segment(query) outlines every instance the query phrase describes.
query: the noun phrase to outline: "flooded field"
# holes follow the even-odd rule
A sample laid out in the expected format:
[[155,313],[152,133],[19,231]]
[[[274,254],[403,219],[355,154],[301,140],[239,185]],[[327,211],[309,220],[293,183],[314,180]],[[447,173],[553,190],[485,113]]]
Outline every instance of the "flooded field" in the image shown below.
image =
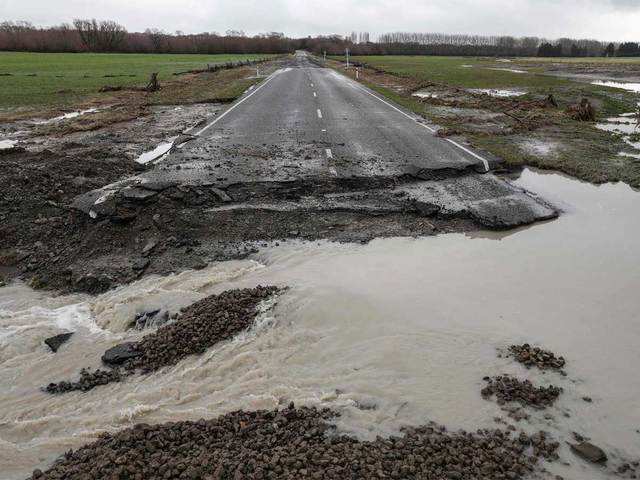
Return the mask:
[[[505,417],[499,406],[480,397],[483,376],[511,373],[543,385],[552,384],[565,388],[556,406],[514,425],[532,432],[544,428],[566,445],[574,431],[591,438],[609,454],[611,466],[640,458],[640,379],[638,375],[640,328],[639,271],[640,194],[623,184],[595,186],[556,175],[525,170],[516,183],[551,201],[565,213],[557,220],[511,233],[454,234],[428,238],[376,240],[365,246],[294,242],[268,248],[251,259],[214,264],[205,269],[167,277],[151,277],[96,297],[77,295],[56,297],[15,284],[0,289],[0,460],[3,480],[24,478],[36,467],[47,467],[59,454],[93,440],[100,432],[120,429],[137,422],[153,423],[214,416],[237,409],[275,408],[289,403],[329,406],[344,413],[337,423],[341,430],[365,438],[396,433],[401,426],[436,421],[453,428],[495,427],[494,417]],[[84,392],[51,397],[38,389],[47,383],[73,377],[82,366],[97,367],[103,350],[125,339],[137,339],[142,333],[126,329],[137,313],[159,308],[172,312],[210,294],[237,287],[250,287],[261,283],[291,287],[272,308],[262,313],[253,332],[154,374]],[[496,354],[496,348],[519,342],[538,343],[566,357],[568,376],[530,371]],[[589,466],[562,447],[561,462],[549,465],[547,469],[568,479],[613,477],[612,471]],[[77,332],[55,355],[42,343],[45,338],[63,331]]]
[[596,81],[591,84],[595,85],[604,86],[612,88],[616,88],[625,90],[637,93],[640,93],[640,83],[627,82],[607,81]]

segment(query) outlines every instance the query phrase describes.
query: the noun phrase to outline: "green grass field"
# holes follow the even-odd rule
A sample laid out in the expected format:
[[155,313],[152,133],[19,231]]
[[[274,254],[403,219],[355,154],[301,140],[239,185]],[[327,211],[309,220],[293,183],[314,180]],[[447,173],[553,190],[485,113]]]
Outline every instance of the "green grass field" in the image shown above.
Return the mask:
[[269,57],[261,54],[233,55],[139,54],[91,54],[0,52],[0,108],[48,106],[61,106],[76,102],[88,95],[96,92],[105,85],[123,86],[136,85],[144,85],[152,72],[158,72],[160,81],[171,79],[173,73],[189,70],[204,68],[209,64]]

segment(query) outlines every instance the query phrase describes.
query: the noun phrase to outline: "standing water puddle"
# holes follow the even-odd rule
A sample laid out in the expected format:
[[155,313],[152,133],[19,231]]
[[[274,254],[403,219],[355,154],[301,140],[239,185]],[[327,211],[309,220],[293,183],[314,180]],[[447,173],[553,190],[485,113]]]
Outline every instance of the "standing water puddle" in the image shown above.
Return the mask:
[[43,120],[32,122],[37,125],[41,125],[55,123],[74,118],[87,114],[99,112],[99,109],[95,108],[91,108],[85,110],[67,113],[60,116],[56,117],[46,120]]
[[469,91],[473,93],[486,94],[495,97],[501,98],[516,97],[525,95],[527,92],[522,90],[500,89],[470,89]]
[[640,83],[621,82],[609,81],[595,81],[591,83],[594,85],[603,86],[622,89],[638,93],[640,93]]
[[524,70],[518,69],[504,68],[490,67],[487,69],[498,71],[504,71],[512,73],[521,74],[527,74],[528,72]]
[[640,123],[634,113],[623,115],[624,116],[608,118],[605,123],[596,124],[596,128],[616,134],[622,135],[622,139],[631,147],[635,150],[632,152],[620,152],[619,155],[625,157],[636,158],[640,158],[640,142],[634,140],[633,134],[640,134]]
[[[437,421],[455,429],[496,428],[494,417],[506,417],[497,404],[481,399],[482,377],[510,372],[538,383],[562,386],[565,390],[556,405],[545,412],[531,411],[532,419],[516,425],[530,431],[547,430],[562,443],[561,457],[570,464],[554,463],[547,468],[569,480],[610,478],[605,471],[596,469],[573,456],[565,445],[574,430],[591,438],[612,457],[640,458],[639,362],[640,324],[640,245],[640,195],[624,184],[594,186],[560,176],[526,170],[516,183],[546,198],[566,212],[557,220],[506,234],[451,234],[419,239],[381,239],[364,246],[324,243],[290,243],[269,249],[250,260],[217,263],[204,270],[160,278],[154,276],[94,298],[79,295],[53,297],[18,284],[0,289],[0,460],[5,479],[24,478],[36,467],[44,467],[65,451],[94,440],[100,432],[121,429],[135,422],[154,423],[214,416],[234,410],[272,408],[289,403],[328,406],[343,411],[337,425],[343,430],[366,438],[394,433],[403,425]],[[51,397],[37,389],[50,381],[72,378],[81,366],[97,367],[101,352],[116,343],[141,335],[124,329],[136,312],[156,308],[176,309],[212,293],[261,284],[287,285],[291,287],[252,332],[159,372],[84,392]],[[567,358],[567,377],[525,369],[513,361],[497,357],[495,348],[522,342],[538,343]],[[77,332],[57,354],[50,353],[41,341],[65,328]]]
[[423,90],[420,90],[415,92],[411,95],[421,98],[438,98],[438,94],[436,93],[431,92]]

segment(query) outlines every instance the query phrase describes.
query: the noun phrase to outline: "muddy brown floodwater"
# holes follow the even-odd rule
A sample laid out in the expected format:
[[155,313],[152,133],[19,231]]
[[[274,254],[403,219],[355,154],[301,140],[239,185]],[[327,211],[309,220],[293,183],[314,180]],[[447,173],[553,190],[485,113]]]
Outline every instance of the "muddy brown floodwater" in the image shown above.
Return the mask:
[[[342,431],[366,438],[396,433],[402,425],[419,425],[431,420],[456,428],[496,427],[494,416],[511,422],[497,404],[480,396],[483,377],[510,373],[542,385],[554,384],[565,389],[555,405],[544,411],[532,411],[530,420],[515,425],[527,431],[547,430],[563,444],[560,461],[546,466],[552,472],[573,480],[614,477],[610,469],[590,466],[573,455],[565,444],[575,430],[606,450],[612,465],[640,458],[640,376],[636,375],[640,358],[640,243],[640,194],[623,184],[593,186],[560,176],[525,170],[516,183],[559,206],[564,212],[560,219],[506,234],[452,234],[416,239],[398,238],[377,240],[363,246],[326,243],[292,243],[267,249],[251,259],[219,263],[205,269],[164,277],[151,277],[96,297],[75,295],[54,297],[17,283],[0,289],[0,474],[3,479],[25,478],[35,467],[44,468],[65,451],[92,441],[100,432],[118,430],[137,422],[153,423],[215,416],[237,409],[268,409],[288,404],[328,406],[343,413],[337,424]],[[39,391],[41,384],[73,377],[82,366],[97,366],[100,352],[125,339],[134,340],[142,334],[125,328],[138,312],[155,308],[174,310],[215,292],[260,284],[289,285],[290,289],[264,308],[252,332],[154,374],[80,393],[52,396]],[[567,358],[566,378],[555,372],[540,373],[496,355],[496,348],[525,342],[542,345]],[[54,355],[42,343],[45,338],[65,330],[78,332]]]

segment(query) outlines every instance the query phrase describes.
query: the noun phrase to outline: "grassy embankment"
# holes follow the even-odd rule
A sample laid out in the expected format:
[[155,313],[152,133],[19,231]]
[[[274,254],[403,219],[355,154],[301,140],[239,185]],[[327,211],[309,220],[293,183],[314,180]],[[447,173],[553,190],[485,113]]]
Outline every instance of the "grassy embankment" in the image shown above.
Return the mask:
[[[623,181],[640,188],[640,160],[619,156],[619,152],[630,150],[621,137],[596,129],[593,123],[574,121],[565,111],[568,106],[576,103],[583,97],[589,98],[596,107],[600,119],[633,111],[640,96],[621,90],[573,81],[555,76],[544,75],[545,65],[553,63],[555,68],[567,59],[520,59],[507,63],[485,58],[405,56],[364,56],[352,58],[383,71],[388,75],[363,72],[362,81],[368,86],[407,108],[429,119],[451,131],[465,136],[471,144],[504,159],[507,165],[515,166],[530,165],[542,168],[559,170],[590,182]],[[610,71],[618,66],[628,69],[636,63],[640,73],[640,59],[568,59],[568,63],[573,68],[582,60],[596,70],[601,67]],[[468,89],[513,89],[527,91],[526,95],[513,99],[501,99],[468,93]],[[527,102],[544,98],[552,93],[560,106],[556,109],[544,109],[526,106]],[[424,85],[438,93],[438,98],[421,99],[411,95],[412,90]],[[511,116],[503,115],[488,120],[481,113],[503,113],[507,111]],[[522,70],[526,73],[511,72],[506,69]],[[395,80],[401,86],[404,82],[406,88],[397,88]],[[483,124],[492,124],[493,128],[482,128]]]
[[[261,54],[204,55],[158,54],[88,54],[0,52],[0,109],[23,107],[35,108],[40,107],[65,107],[84,101],[105,85],[116,86],[144,86],[153,72],[159,73],[160,84],[176,81],[175,73],[206,68],[207,64],[221,63],[244,60],[252,60],[269,57]],[[227,90],[222,94],[231,97],[242,91],[252,83],[239,81],[234,84],[225,85]],[[182,96],[174,93],[175,99],[180,100]],[[233,75],[226,74],[230,81]]]

